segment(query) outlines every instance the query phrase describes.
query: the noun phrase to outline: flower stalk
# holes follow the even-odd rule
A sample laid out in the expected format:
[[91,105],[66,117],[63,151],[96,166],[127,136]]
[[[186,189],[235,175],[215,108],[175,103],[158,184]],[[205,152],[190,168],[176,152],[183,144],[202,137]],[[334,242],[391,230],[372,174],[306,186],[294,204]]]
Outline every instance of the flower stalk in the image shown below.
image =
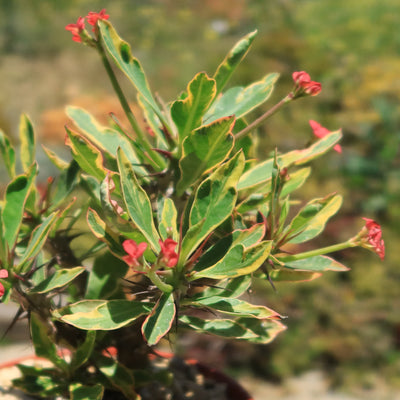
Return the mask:
[[161,170],[165,168],[166,164],[162,157],[156,152],[148,142],[145,134],[140,127],[132,111],[126,98],[118,81],[106,55],[100,39],[96,43],[96,47],[111,83],[127,118],[134,132],[136,133],[138,142],[144,149],[149,156],[148,159],[152,166],[157,170]]

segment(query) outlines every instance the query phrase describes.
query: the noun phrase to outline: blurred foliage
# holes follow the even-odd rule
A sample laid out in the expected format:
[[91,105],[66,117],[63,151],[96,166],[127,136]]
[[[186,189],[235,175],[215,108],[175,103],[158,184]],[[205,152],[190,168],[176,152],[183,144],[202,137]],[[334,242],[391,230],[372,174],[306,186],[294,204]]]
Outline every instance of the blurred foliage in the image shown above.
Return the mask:
[[[71,40],[63,26],[90,11],[105,7],[124,38],[134,45],[133,51],[140,58],[148,72],[151,85],[160,88],[162,97],[168,99],[180,92],[198,69],[213,72],[221,55],[240,36],[256,28],[260,31],[245,67],[240,67],[232,84],[245,84],[258,70],[260,77],[271,71],[281,72],[281,84],[272,101],[278,101],[290,87],[292,70],[307,70],[314,80],[322,81],[323,90],[320,96],[296,103],[269,121],[261,131],[259,154],[269,152],[277,145],[281,150],[308,143],[312,136],[307,119],[315,119],[332,131],[342,126],[344,133],[344,155],[332,154],[315,166],[319,178],[305,187],[309,196],[322,187],[329,193],[343,185],[347,207],[338,223],[341,228],[330,233],[339,240],[344,231],[357,231],[351,215],[366,216],[378,219],[384,228],[388,256],[384,266],[371,257],[352,259],[352,252],[345,252],[353,271],[301,286],[279,286],[277,292],[264,287],[272,306],[288,316],[288,331],[272,345],[256,351],[251,360],[261,373],[282,377],[318,366],[329,369],[339,383],[344,383],[377,372],[400,384],[400,345],[399,254],[394,248],[400,238],[399,217],[400,182],[399,157],[400,125],[399,73],[400,63],[400,2],[396,0],[366,0],[358,2],[343,0],[278,0],[274,1],[246,0],[215,1],[211,0],[116,0],[112,1],[70,0],[42,0],[38,2],[0,0],[0,55],[0,74],[4,82],[0,96],[0,124],[5,130],[17,122],[19,113],[26,110],[37,122],[45,109],[62,107],[65,103],[74,103],[83,94],[106,98],[111,89],[105,83],[105,74],[85,52],[85,65],[81,64],[83,49]],[[54,136],[63,131],[64,119],[60,118],[59,125],[54,124]]]

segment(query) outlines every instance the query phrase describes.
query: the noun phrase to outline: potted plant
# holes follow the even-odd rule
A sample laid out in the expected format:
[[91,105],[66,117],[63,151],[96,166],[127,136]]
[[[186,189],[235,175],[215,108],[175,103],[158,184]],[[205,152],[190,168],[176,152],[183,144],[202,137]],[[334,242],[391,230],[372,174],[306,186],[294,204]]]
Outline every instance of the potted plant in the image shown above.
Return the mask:
[[[293,73],[293,88],[283,99],[254,121],[250,113],[269,99],[279,74],[272,73],[245,87],[226,88],[227,82],[246,54],[257,32],[252,32],[235,44],[211,77],[202,71],[196,75],[176,100],[166,103],[153,96],[140,63],[132,54],[130,46],[118,36],[104,9],[67,26],[75,40],[97,51],[119,99],[130,126],[124,127],[113,117],[105,127],[82,108],[68,107],[66,111],[73,124],[67,126],[65,144],[71,149],[72,161],[65,161],[45,147],[46,154],[59,170],[57,178],[49,177],[45,184],[37,180],[38,166],[35,160],[35,135],[29,118],[22,115],[20,125],[20,149],[21,173],[16,173],[15,150],[7,136],[1,133],[0,148],[10,179],[1,206],[0,237],[0,294],[3,302],[14,301],[20,305],[20,314],[28,316],[31,336],[36,355],[51,361],[52,367],[20,366],[21,376],[13,382],[15,386],[35,396],[80,399],[124,398],[133,399],[179,398],[177,360],[159,364],[160,356],[155,347],[163,338],[177,336],[186,330],[260,344],[267,344],[285,329],[279,314],[263,305],[252,304],[241,298],[255,280],[278,281],[304,281],[314,279],[326,270],[345,271],[346,267],[326,254],[359,245],[373,251],[383,259],[384,251],[381,228],[375,221],[365,218],[365,225],[357,235],[342,243],[304,251],[301,244],[319,236],[328,221],[340,208],[342,199],[337,193],[325,194],[302,205],[293,200],[293,193],[304,184],[311,172],[308,163],[333,149],[340,152],[341,131],[330,132],[314,121],[310,122],[316,138],[310,146],[283,154],[275,150],[267,160],[257,160],[253,140],[258,126],[281,108],[301,97],[318,95],[322,86],[303,71]],[[113,68],[119,68],[135,88],[145,125],[138,123]],[[76,244],[83,236],[85,251],[78,251]]]

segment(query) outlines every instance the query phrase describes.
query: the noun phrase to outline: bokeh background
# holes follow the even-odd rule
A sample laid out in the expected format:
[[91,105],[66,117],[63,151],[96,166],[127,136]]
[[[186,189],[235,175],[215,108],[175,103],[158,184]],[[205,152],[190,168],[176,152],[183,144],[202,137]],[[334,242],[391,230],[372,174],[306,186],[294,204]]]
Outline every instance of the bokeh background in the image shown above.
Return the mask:
[[[63,108],[68,104],[79,105],[104,118],[109,111],[120,112],[118,103],[95,52],[73,41],[64,26],[91,11],[105,7],[120,35],[132,45],[133,52],[142,62],[152,87],[167,101],[174,99],[198,71],[203,70],[211,74],[237,39],[256,28],[259,33],[247,58],[238,69],[231,84],[245,85],[269,72],[279,72],[281,76],[271,100],[263,107],[264,111],[287,93],[292,85],[291,72],[305,69],[314,80],[322,82],[323,90],[320,96],[298,100],[269,120],[260,131],[259,156],[263,157],[276,147],[283,151],[306,145],[312,137],[308,119],[314,119],[333,131],[342,126],[344,134],[342,156],[334,152],[313,164],[314,178],[307,183],[300,195],[307,199],[337,191],[344,195],[344,206],[328,225],[326,235],[319,239],[321,245],[351,237],[363,225],[362,216],[377,219],[383,227],[387,256],[383,264],[372,252],[346,251],[335,256],[352,269],[345,273],[327,273],[321,278],[310,283],[278,285],[276,291],[266,285],[257,292],[269,306],[286,316],[288,329],[272,345],[260,347],[220,344],[224,357],[215,361],[224,367],[252,373],[262,378],[279,382],[302,372],[317,369],[327,374],[332,385],[352,390],[373,388],[384,385],[396,391],[400,389],[400,252],[396,250],[400,237],[400,157],[400,2],[396,0],[170,0],[115,0],[105,1],[75,0],[0,0],[0,127],[17,141],[19,115],[24,111],[31,117],[42,142],[51,148],[62,149],[66,119]],[[204,339],[197,344],[206,359],[215,354],[215,341]],[[40,175],[45,178],[55,172],[45,163]],[[126,84],[128,94],[134,102],[135,95]]]

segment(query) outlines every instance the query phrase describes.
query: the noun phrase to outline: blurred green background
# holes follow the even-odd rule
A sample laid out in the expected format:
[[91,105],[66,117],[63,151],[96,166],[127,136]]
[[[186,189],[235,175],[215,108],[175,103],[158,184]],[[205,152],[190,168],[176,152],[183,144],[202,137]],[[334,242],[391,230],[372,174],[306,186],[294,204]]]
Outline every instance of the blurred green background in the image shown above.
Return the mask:
[[[333,153],[313,164],[314,178],[307,183],[301,194],[305,200],[337,191],[345,196],[344,207],[328,226],[325,236],[319,239],[323,245],[355,235],[363,224],[362,216],[377,219],[383,227],[387,256],[383,264],[372,252],[346,251],[335,256],[353,269],[343,274],[332,273],[310,283],[277,285],[277,291],[266,285],[257,291],[272,308],[289,317],[286,321],[289,329],[270,346],[242,348],[228,343],[225,362],[232,366],[249,369],[266,378],[280,380],[303,371],[317,368],[327,371],[336,384],[369,387],[384,381],[394,386],[400,386],[400,254],[395,248],[400,239],[400,171],[399,167],[400,117],[400,2],[396,0],[364,0],[359,2],[344,0],[116,0],[109,1],[67,0],[0,0],[0,127],[11,135],[17,136],[19,116],[23,111],[30,115],[43,142],[54,147],[62,146],[66,119],[63,108],[67,104],[80,105],[101,116],[120,109],[95,51],[72,41],[64,26],[91,11],[105,7],[120,35],[132,45],[133,52],[142,62],[152,87],[167,101],[174,99],[198,71],[204,70],[211,74],[236,40],[256,28],[259,32],[251,51],[234,76],[232,84],[244,85],[270,72],[282,73],[276,89],[265,110],[279,100],[292,88],[292,71],[306,70],[314,80],[322,82],[323,90],[319,96],[296,101],[266,123],[260,133],[259,156],[263,157],[277,146],[283,151],[307,144],[312,137],[308,120],[313,119],[332,130],[343,128],[343,155]],[[133,102],[134,93],[127,89]]]

